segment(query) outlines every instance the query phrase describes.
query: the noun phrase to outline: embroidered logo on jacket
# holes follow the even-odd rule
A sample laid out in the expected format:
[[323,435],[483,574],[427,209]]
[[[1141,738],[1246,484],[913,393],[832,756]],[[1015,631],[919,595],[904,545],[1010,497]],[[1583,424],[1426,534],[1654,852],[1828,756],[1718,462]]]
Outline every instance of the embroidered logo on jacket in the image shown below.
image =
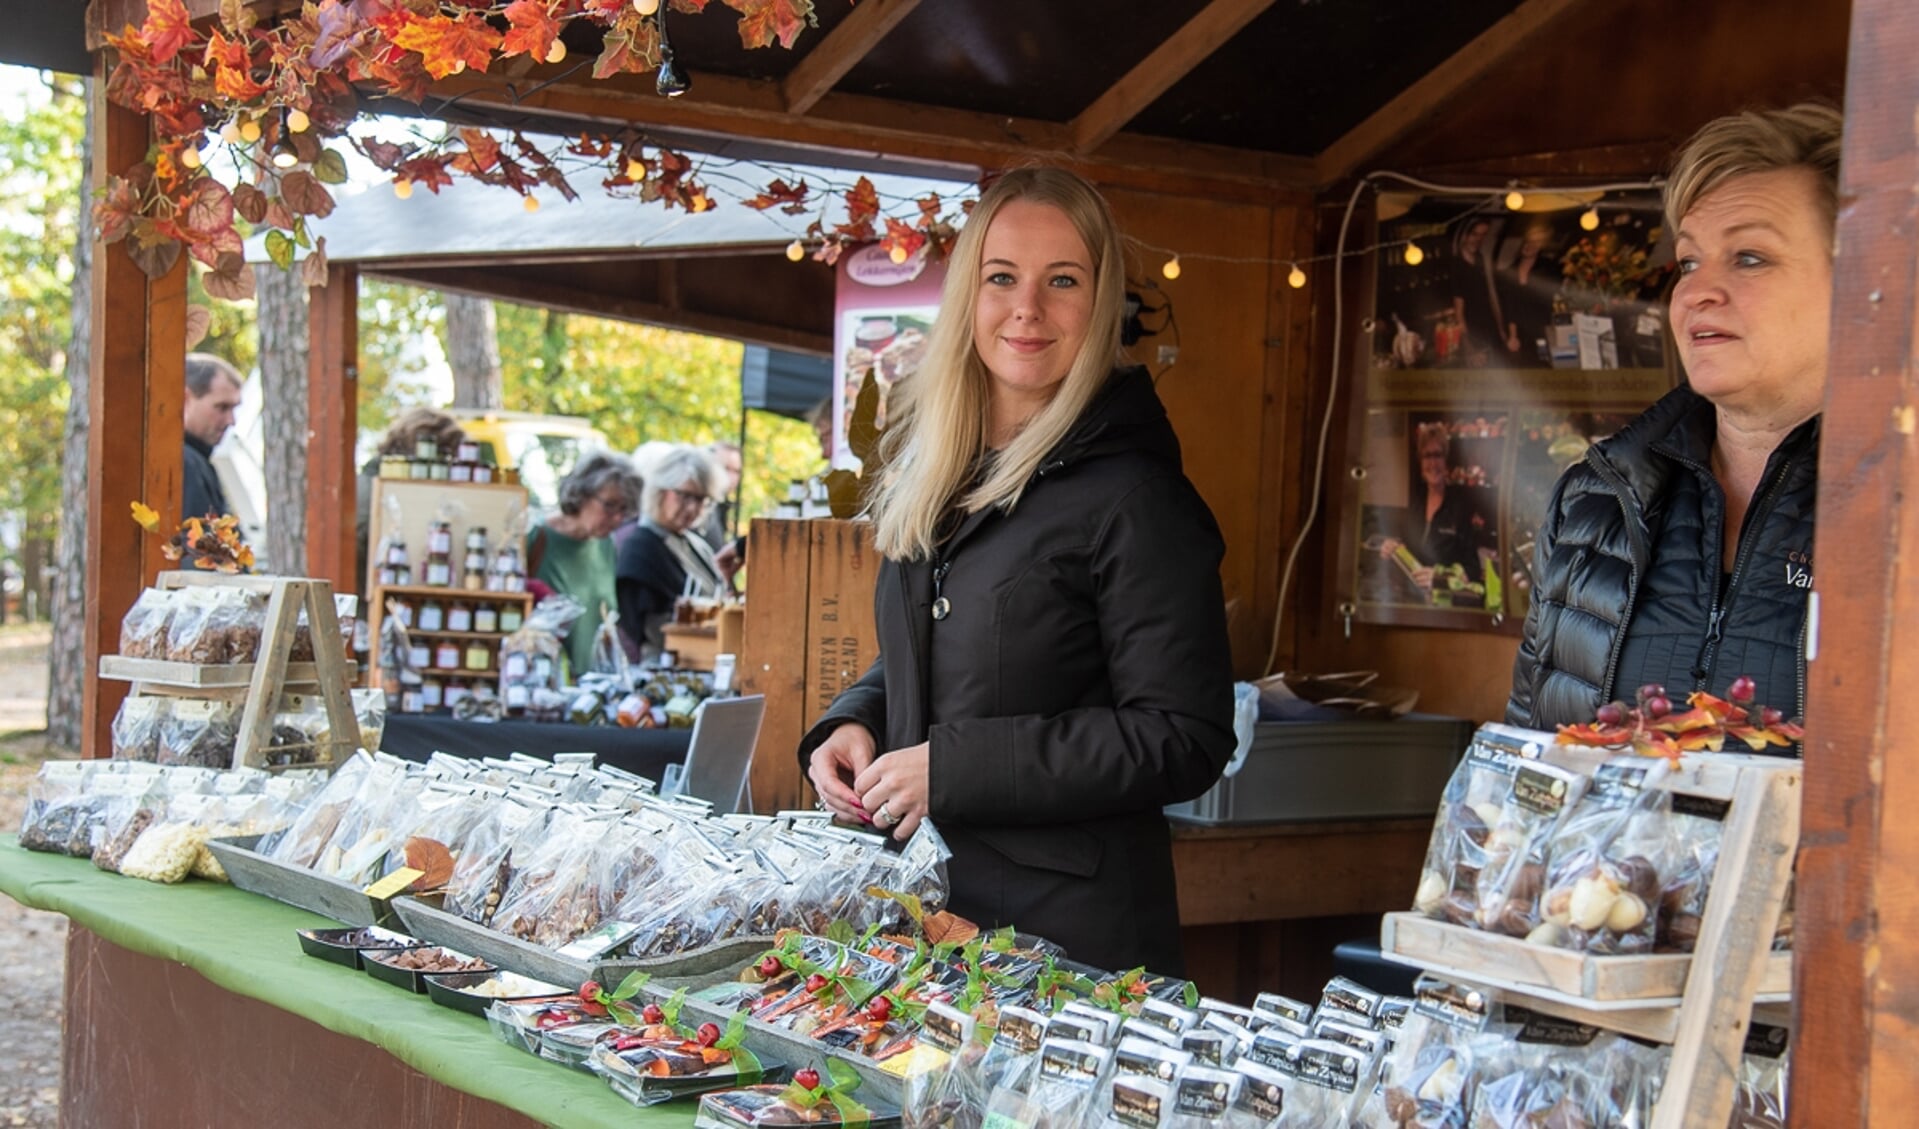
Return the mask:
[[1810,589],[1813,585],[1812,556],[1809,552],[1787,551],[1785,565],[1785,579],[1788,586],[1803,589]]

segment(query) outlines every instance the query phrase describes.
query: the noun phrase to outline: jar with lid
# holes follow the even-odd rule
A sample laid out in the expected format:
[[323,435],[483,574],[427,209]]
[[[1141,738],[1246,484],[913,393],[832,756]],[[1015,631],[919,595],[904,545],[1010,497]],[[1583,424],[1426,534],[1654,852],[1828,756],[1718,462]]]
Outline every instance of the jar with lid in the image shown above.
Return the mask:
[[444,690],[443,697],[446,708],[452,709],[458,706],[459,702],[470,696],[472,692],[470,685],[466,680],[457,678],[448,681]]
[[474,608],[471,618],[473,631],[481,633],[492,633],[500,630],[500,610],[492,603],[482,603]]
[[391,539],[386,544],[384,564],[395,567],[406,566],[410,563],[407,547],[403,540]]
[[409,640],[408,655],[408,665],[415,670],[423,670],[429,668],[432,664],[432,655],[430,646],[423,640]]
[[470,591],[484,591],[487,585],[486,558],[484,551],[477,553],[469,551],[465,556],[461,588]]
[[474,640],[466,645],[464,666],[467,671],[482,672],[490,670],[492,665],[492,653],[490,645],[486,641]]
[[472,467],[472,481],[481,484],[487,484],[493,482],[495,478],[494,467],[484,462],[475,462]]
[[445,460],[436,460],[428,464],[428,478],[437,481],[446,481],[450,479],[450,466]]
[[416,608],[411,600],[395,597],[388,600],[388,610],[404,627],[412,628],[415,622]]
[[523,681],[529,676],[531,669],[527,653],[514,650],[504,655],[502,659],[502,677],[511,682]]
[[436,599],[427,599],[421,602],[417,616],[419,631],[429,633],[439,632],[447,629],[445,604]]
[[456,445],[456,460],[470,463],[477,463],[481,461],[480,446],[478,441],[469,439],[463,439]]
[[415,481],[426,480],[431,477],[431,463],[427,460],[417,458],[409,460],[409,467],[408,478]]
[[432,665],[435,669],[446,670],[458,670],[461,663],[461,657],[459,645],[451,640],[441,641],[434,652]]
[[450,481],[458,483],[470,483],[472,479],[472,463],[456,460],[448,465],[448,477]]
[[450,558],[443,554],[431,554],[425,564],[422,578],[425,585],[435,587],[450,587],[452,578],[452,568]]
[[461,633],[474,631],[474,608],[464,601],[455,601],[449,607],[446,617],[446,630]]
[[430,461],[439,459],[441,454],[437,441],[432,436],[423,434],[416,437],[414,455],[417,460]]
[[524,619],[524,610],[517,602],[500,607],[498,614],[498,629],[502,632],[511,634],[520,630]]
[[428,677],[422,680],[420,697],[423,710],[437,710],[443,707],[444,701],[444,686],[440,678]]
[[451,522],[444,520],[435,520],[428,526],[427,547],[430,554],[451,555],[453,540]]
[[383,455],[380,462],[379,477],[383,479],[404,479],[410,476],[409,460],[403,455]]

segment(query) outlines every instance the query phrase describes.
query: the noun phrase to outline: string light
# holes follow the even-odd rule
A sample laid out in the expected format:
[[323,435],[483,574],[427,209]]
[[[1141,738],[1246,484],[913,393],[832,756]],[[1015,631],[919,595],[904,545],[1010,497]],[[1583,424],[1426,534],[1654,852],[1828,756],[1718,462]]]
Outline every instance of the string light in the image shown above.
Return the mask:
[[1526,200],[1525,194],[1514,188],[1506,194],[1504,198],[1505,205],[1509,210],[1518,211],[1524,208]]
[[1181,273],[1180,257],[1176,254],[1165,262],[1162,268],[1163,277],[1169,280],[1175,280],[1179,278]]
[[239,138],[244,142],[250,144],[258,141],[262,135],[262,129],[256,119],[248,119],[239,126]]
[[291,141],[289,135],[283,133],[273,145],[271,155],[271,162],[275,167],[283,170],[292,168],[299,163],[300,158]]
[[1288,284],[1295,289],[1303,288],[1307,282],[1307,277],[1304,271],[1299,265],[1294,264],[1288,276]]
[[1594,206],[1580,215],[1579,224],[1582,229],[1588,231],[1594,231],[1600,226],[1601,218],[1598,209]]
[[788,245],[785,251],[785,255],[788,260],[796,263],[801,261],[805,258],[806,252],[802,241],[796,239]]
[[546,54],[545,58],[548,63],[556,64],[564,60],[567,54],[567,47],[562,40],[555,38]]
[[411,197],[413,193],[413,183],[407,179],[399,179],[394,182],[393,190],[394,194],[398,199],[405,200]]
[[1425,256],[1423,251],[1417,243],[1409,242],[1406,246],[1404,254],[1404,260],[1407,265],[1416,266],[1423,262]]
[[222,127],[220,133],[221,139],[231,145],[240,143],[242,139],[240,125],[237,119],[227,121]]
[[903,245],[896,245],[889,251],[888,256],[892,263],[896,265],[903,265],[909,257],[909,253]]
[[311,126],[309,114],[296,107],[288,110],[285,119],[286,128],[294,133],[304,133]]
[[197,149],[189,147],[182,150],[179,159],[180,164],[187,169],[199,169],[203,163],[203,158]]
[[529,213],[533,213],[539,210],[541,205],[539,200],[536,196],[528,195],[524,198],[523,205],[524,210]]
[[641,16],[650,16],[656,13],[660,6],[660,0],[635,0],[634,5]]

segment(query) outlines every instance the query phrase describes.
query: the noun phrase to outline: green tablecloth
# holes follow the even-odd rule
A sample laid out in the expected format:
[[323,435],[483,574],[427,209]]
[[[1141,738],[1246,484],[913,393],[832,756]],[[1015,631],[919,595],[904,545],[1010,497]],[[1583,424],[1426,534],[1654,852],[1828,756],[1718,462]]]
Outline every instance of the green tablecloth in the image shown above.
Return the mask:
[[375,1044],[425,1075],[464,1092],[505,1106],[543,1123],[583,1128],[690,1125],[695,1107],[691,1100],[639,1110],[618,1097],[600,1079],[547,1062],[497,1041],[484,1020],[443,1007],[354,970],[304,955],[295,930],[337,924],[310,913],[223,885],[192,879],[178,886],[164,886],[100,871],[85,860],[25,851],[13,836],[0,837],[0,891],[29,907],[60,913],[123,949],[187,965],[225,990],[269,1003],[330,1030]]

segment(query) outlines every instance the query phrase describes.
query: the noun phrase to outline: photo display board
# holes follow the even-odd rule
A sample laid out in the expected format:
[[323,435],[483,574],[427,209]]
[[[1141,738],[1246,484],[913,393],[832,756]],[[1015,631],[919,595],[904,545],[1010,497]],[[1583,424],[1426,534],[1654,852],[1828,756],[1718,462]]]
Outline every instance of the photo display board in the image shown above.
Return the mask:
[[1522,211],[1475,198],[1381,196],[1373,261],[1373,307],[1356,348],[1358,403],[1349,440],[1348,488],[1335,591],[1343,613],[1363,622],[1517,632],[1529,604],[1536,536],[1557,479],[1595,444],[1629,421],[1674,386],[1667,367],[1664,293],[1672,276],[1672,255],[1655,190],[1623,193],[1530,194]]

